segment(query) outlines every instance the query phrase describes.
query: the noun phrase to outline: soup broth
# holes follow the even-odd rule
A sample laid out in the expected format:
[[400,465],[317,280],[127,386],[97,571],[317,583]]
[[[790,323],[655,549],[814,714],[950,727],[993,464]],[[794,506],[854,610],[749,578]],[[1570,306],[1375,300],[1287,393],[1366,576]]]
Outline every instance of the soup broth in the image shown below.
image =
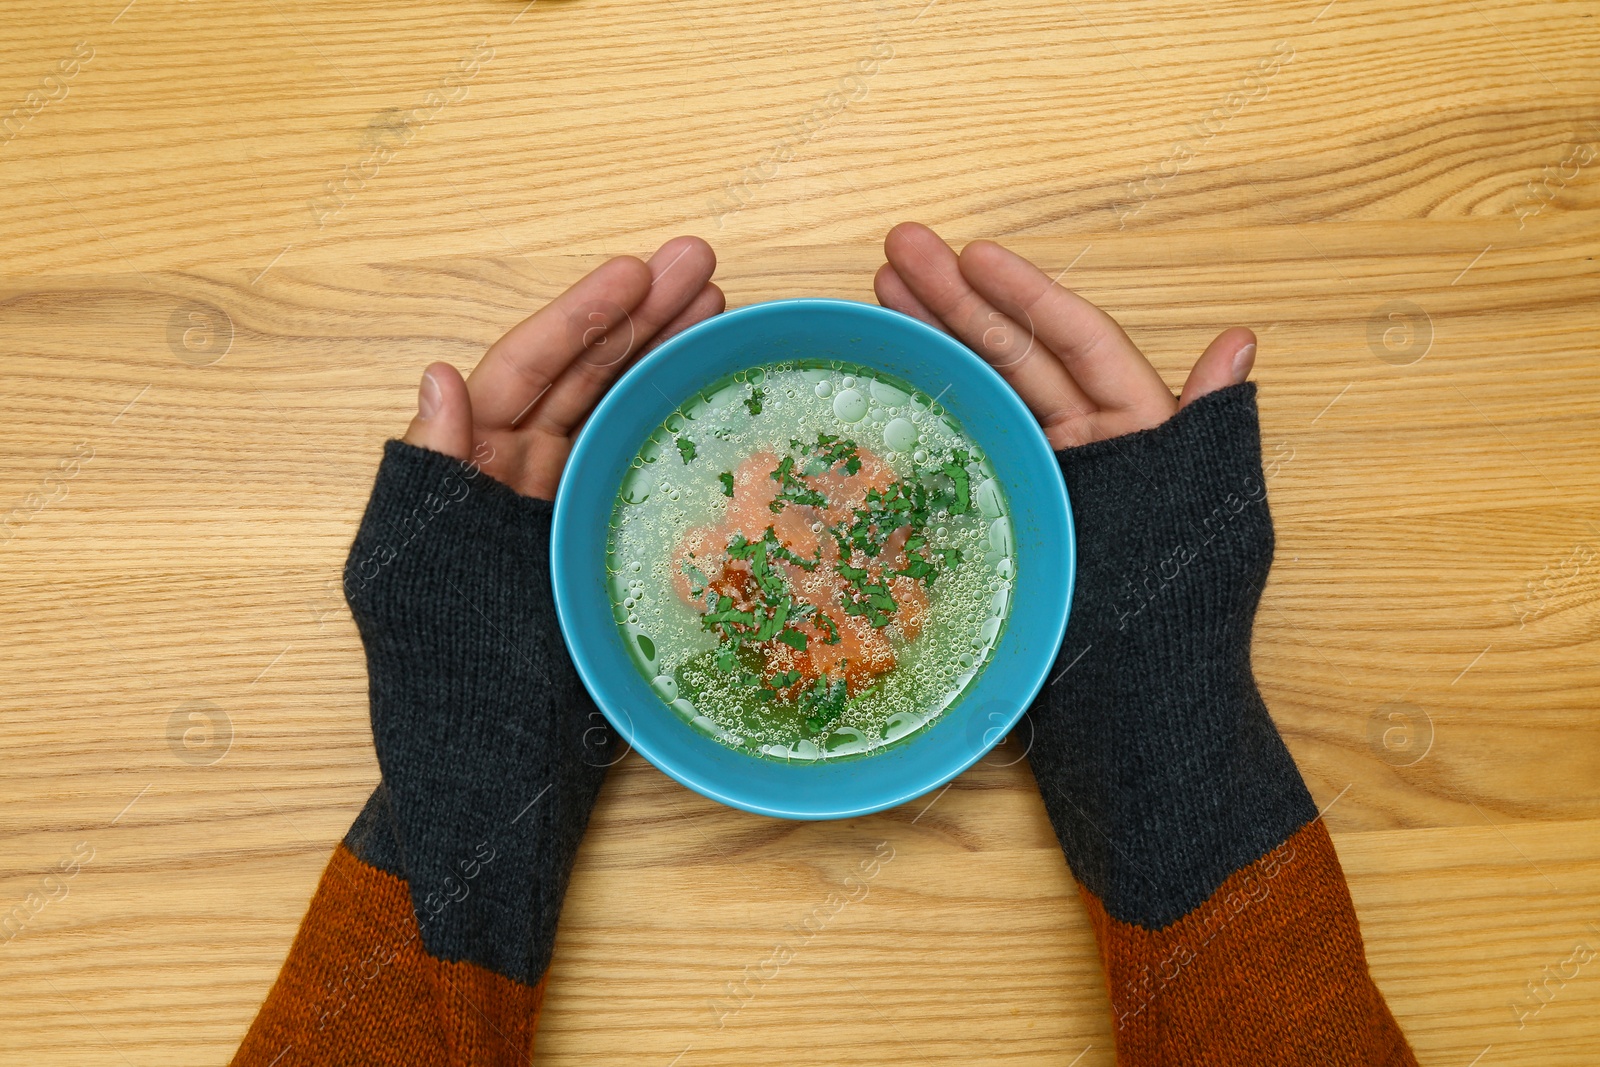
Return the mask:
[[1003,628],[1016,575],[1007,501],[986,458],[936,400],[878,372],[835,362],[794,360],[744,370],[691,397],[650,434],[623,480],[612,519],[607,551],[610,596],[624,642],[656,693],[688,722],[733,748],[780,760],[812,760],[867,754],[909,735],[937,719],[981,671]]

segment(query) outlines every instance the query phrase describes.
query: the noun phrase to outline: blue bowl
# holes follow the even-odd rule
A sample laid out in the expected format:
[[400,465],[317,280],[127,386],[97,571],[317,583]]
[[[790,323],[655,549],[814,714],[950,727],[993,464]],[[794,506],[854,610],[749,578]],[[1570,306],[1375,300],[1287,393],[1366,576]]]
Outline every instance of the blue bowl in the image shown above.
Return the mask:
[[[562,631],[582,681],[623,740],[663,772],[705,796],[746,811],[794,819],[832,819],[862,815],[896,806],[944,785],[975,762],[1008,734],[1041,688],[1063,640],[1075,573],[1075,537],[1060,467],[1036,421],[1014,392],[987,363],[952,337],[898,312],[862,303],[821,299],[792,299],[752,305],[700,322],[642,358],[612,387],[585,424],[572,450],[555,499],[552,546],[553,587]],[[960,698],[928,726],[873,753],[804,763],[773,761],[728,748],[691,726],[655,694],[625,649],[607,589],[605,546],[620,482],[647,436],[690,395],[737,370],[799,356],[846,361],[895,376],[938,398],[992,462],[1010,507],[1018,575],[1007,622],[986,664]]]

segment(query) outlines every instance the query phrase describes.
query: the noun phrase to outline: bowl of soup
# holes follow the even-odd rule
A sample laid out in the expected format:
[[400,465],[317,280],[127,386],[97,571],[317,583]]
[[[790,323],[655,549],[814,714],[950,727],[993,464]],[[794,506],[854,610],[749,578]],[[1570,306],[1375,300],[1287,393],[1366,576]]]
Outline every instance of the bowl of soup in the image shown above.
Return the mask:
[[675,780],[715,800],[756,813],[796,819],[844,818],[894,807],[943,786],[1004,739],[1043,686],[1060,649],[1074,584],[1075,544],[1069,501],[1056,457],[1031,414],[994,369],[952,337],[898,312],[849,300],[793,299],[751,305],[702,321],[638,360],[606,394],[575,441],[555,499],[551,572],[561,629],[580,677],[622,742]]

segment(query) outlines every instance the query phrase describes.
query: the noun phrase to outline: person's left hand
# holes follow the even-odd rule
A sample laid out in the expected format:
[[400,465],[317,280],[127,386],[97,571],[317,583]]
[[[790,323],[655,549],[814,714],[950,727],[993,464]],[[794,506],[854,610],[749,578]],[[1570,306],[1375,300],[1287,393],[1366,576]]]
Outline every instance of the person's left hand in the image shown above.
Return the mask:
[[711,246],[696,236],[670,239],[646,263],[627,255],[608,260],[494,343],[465,382],[453,365],[439,361],[426,368],[419,388],[418,412],[402,439],[408,443],[476,463],[487,474],[525,496],[552,500],[575,434],[608,387],[638,356],[676,333],[725,309],[724,294],[709,281],[717,262]]

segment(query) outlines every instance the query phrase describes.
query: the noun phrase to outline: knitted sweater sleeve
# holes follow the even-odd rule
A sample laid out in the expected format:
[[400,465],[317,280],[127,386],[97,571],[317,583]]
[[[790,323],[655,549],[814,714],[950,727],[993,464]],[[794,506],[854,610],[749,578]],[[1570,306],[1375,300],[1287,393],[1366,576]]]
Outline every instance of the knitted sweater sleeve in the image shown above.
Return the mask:
[[251,1067],[342,1064],[528,1064],[559,912],[576,851],[613,750],[613,740],[570,664],[556,622],[548,569],[551,504],[519,495],[467,463],[391,440],[345,567],[345,593],[363,640],[380,783],[328,864],[282,970],[232,1062]]
[[1080,568],[1066,640],[1052,678],[1030,712],[1035,734],[1029,755],[1049,815],[1089,911],[1106,971],[1120,1065],[1413,1065],[1414,1057],[1372,979],[1345,880],[1327,832],[1257,689],[1249,661],[1252,623],[1271,563],[1274,535],[1265,495],[1254,384],[1246,383],[1200,398],[1158,428],[1058,453],[1074,508]]

